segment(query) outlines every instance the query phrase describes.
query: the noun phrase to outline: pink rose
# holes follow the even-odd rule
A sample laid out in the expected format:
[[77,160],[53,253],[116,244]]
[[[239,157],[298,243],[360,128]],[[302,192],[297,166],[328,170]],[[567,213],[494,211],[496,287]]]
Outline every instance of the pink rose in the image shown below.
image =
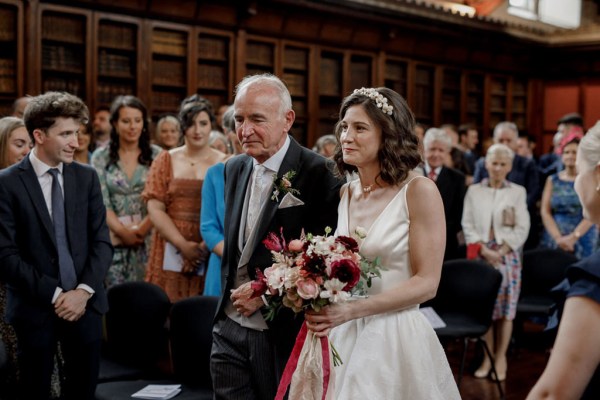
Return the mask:
[[304,242],[303,241],[298,239],[293,239],[295,240],[291,240],[288,245],[289,250],[293,252],[298,252],[302,251],[304,246]]
[[281,182],[282,186],[285,188],[289,188],[291,187],[291,183],[286,177],[282,177]]
[[320,288],[318,284],[313,280],[309,278],[300,279],[296,282],[297,288],[297,292],[300,297],[306,300],[311,299],[315,299],[319,296]]

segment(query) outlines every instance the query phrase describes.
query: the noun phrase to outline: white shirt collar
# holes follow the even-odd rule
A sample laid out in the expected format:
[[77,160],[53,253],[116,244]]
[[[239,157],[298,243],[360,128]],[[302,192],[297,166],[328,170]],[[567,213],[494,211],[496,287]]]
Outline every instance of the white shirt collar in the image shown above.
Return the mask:
[[[263,163],[262,164],[266,169],[277,173],[283,161],[291,142],[289,135],[286,135],[286,139],[282,147],[272,156]],[[258,163],[254,158],[253,160],[253,167]]]
[[49,169],[53,168],[57,168],[62,175],[63,172],[63,164],[61,161],[56,167],[52,167],[43,162],[36,156],[36,152],[37,148],[35,147],[29,152],[30,161],[35,172],[38,177],[40,177],[48,172]]

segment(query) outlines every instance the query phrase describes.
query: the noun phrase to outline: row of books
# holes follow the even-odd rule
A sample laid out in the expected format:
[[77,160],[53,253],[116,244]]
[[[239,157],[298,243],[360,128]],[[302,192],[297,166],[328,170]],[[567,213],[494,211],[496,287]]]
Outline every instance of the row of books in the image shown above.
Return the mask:
[[83,19],[79,19],[50,14],[43,15],[42,28],[42,38],[75,43],[84,43],[85,39],[85,22]]
[[334,96],[341,96],[342,89],[341,84],[341,64],[340,60],[329,58],[323,58],[321,61],[319,79],[319,92],[321,95]]
[[247,63],[268,66],[274,66],[274,48],[272,45],[260,43],[253,43],[251,42],[247,44],[246,57]]
[[198,65],[198,86],[209,89],[219,89],[226,90],[228,86],[227,71],[227,67],[223,66],[207,65]]
[[229,57],[229,52],[228,39],[224,38],[216,38],[202,37],[199,39],[198,50],[198,54],[200,58],[216,60],[227,60]]
[[305,96],[307,91],[307,79],[306,75],[289,73],[284,73],[282,77],[283,80],[286,84],[292,96]]
[[285,50],[284,61],[284,67],[293,69],[302,70],[308,70],[308,58],[309,54],[308,50],[296,48],[288,48]]
[[11,59],[0,59],[0,93],[14,93],[16,90],[16,79],[15,60]]
[[80,53],[79,49],[76,49],[60,45],[46,45],[43,46],[42,53],[42,67],[46,69],[82,73],[84,69],[84,59],[85,55]]
[[186,61],[161,60],[153,60],[152,66],[153,84],[172,86],[185,86],[187,81],[186,68]]
[[130,84],[114,83],[110,83],[102,82],[98,84],[97,91],[97,98],[98,104],[111,104],[115,97],[122,95],[132,95],[136,93],[135,87]]
[[98,66],[99,68],[99,73],[104,75],[128,77],[133,77],[135,69],[135,61],[132,56],[110,53],[105,50],[101,50],[99,54]]
[[84,83],[76,79],[58,78],[52,77],[54,78],[48,78],[43,81],[42,88],[42,92],[51,91],[63,91],[71,93],[79,97],[84,98],[83,91],[84,93]]
[[178,56],[185,56],[187,53],[187,35],[183,33],[177,32],[159,30],[155,30],[153,34],[151,48],[152,52],[157,53]]
[[185,95],[183,95],[178,93],[161,91],[153,91],[151,99],[152,108],[153,112],[176,112],[179,108],[180,104],[183,99]]
[[99,43],[103,46],[131,50],[135,50],[136,46],[136,27],[112,24],[106,24],[100,26],[99,33]]
[[16,34],[16,12],[9,9],[4,8],[0,8],[0,41],[10,41],[15,40]]

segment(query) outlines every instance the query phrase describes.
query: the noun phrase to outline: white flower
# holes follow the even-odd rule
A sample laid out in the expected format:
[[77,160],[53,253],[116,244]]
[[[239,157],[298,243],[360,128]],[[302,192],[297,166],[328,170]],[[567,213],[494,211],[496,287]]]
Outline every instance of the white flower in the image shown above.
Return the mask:
[[355,232],[354,232],[357,237],[362,240],[363,239],[367,236],[367,232],[366,229],[360,226],[358,226],[355,228]]
[[285,281],[285,275],[288,268],[276,266],[273,266],[265,269],[264,273],[267,280],[267,284],[271,289],[278,290],[281,294]]
[[321,291],[320,296],[322,298],[328,298],[331,303],[343,302],[347,300],[350,296],[349,292],[342,291],[346,284],[342,282],[336,278],[332,279],[324,283],[325,290]]

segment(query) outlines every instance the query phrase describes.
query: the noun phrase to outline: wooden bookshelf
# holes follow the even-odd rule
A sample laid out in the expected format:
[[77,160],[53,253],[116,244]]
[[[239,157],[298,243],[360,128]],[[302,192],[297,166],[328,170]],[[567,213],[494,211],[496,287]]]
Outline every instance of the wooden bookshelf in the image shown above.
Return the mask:
[[11,2],[6,4],[0,4],[0,117],[7,116],[12,113],[12,105],[15,99],[21,96],[23,91],[23,84],[21,74],[18,72],[22,69],[23,63],[23,55],[22,51],[23,45],[23,10],[21,2]]
[[338,119],[341,102],[344,95],[343,92],[344,82],[343,78],[344,66],[344,53],[331,50],[322,50],[319,59],[319,69],[318,100],[319,108],[317,137],[328,134],[334,133],[335,125]]
[[222,105],[231,103],[231,96],[233,88],[233,61],[234,57],[233,38],[233,34],[229,32],[205,29],[199,28],[196,33],[197,45],[197,92],[211,101],[216,111]]
[[90,82],[89,55],[91,39],[91,13],[86,11],[64,7],[47,5],[41,8],[41,57],[40,61],[41,67],[41,92],[52,91],[65,91],[75,95],[89,103],[88,95]]
[[174,114],[178,112],[181,101],[188,95],[189,79],[190,41],[190,27],[167,24],[153,23],[150,27],[150,78],[149,111],[153,119],[157,119],[166,114]]
[[511,115],[510,119],[516,124],[521,134],[527,132],[527,115],[528,93],[528,83],[526,79],[522,78],[513,78],[511,82]]
[[138,95],[138,79],[139,73],[138,60],[140,52],[140,20],[97,14],[95,18],[95,31],[97,35],[95,55],[97,61],[94,65],[95,85],[95,107],[102,105],[109,105],[117,95]]
[[345,91],[344,95],[348,95],[355,89],[359,89],[362,87],[372,87],[374,79],[373,80],[374,70],[373,66],[374,60],[374,56],[363,54],[351,54],[349,64],[349,88]]
[[409,104],[415,115],[417,122],[430,126],[434,126],[434,110],[435,78],[435,67],[431,65],[416,64],[415,69],[414,96],[414,104]]
[[278,49],[278,41],[260,37],[249,36],[246,43],[245,62],[245,69],[247,75],[266,73],[271,73],[275,74],[278,71],[276,58]]
[[488,77],[489,97],[489,107],[487,108],[489,112],[488,130],[492,133],[494,128],[498,123],[508,119],[507,112],[508,82],[508,77],[493,75]]
[[466,105],[464,109],[462,121],[474,125],[478,130],[482,130],[484,126],[484,111],[485,79],[483,73],[471,72],[466,73]]
[[408,95],[408,62],[404,60],[400,60],[391,58],[385,59],[384,72],[384,86],[394,90],[406,99]]
[[442,71],[440,104],[441,120],[441,124],[453,124],[457,126],[461,123],[461,96],[462,90],[461,86],[462,74],[460,70],[445,68]]
[[290,133],[300,143],[306,144],[308,141],[309,113],[310,75],[309,75],[312,52],[311,47],[291,42],[283,42],[281,46],[282,52],[282,70],[280,75],[287,86],[292,97],[292,106],[296,115],[296,119]]

